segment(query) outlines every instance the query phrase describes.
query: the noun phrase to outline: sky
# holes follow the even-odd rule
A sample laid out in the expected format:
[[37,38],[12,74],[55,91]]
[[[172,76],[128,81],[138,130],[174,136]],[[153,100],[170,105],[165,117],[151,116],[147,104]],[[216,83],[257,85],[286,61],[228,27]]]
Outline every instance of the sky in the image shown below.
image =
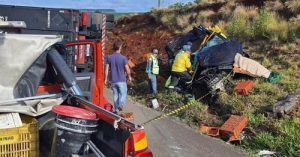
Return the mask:
[[[11,5],[31,6],[42,7],[64,8],[85,9],[113,9],[117,12],[147,12],[154,8],[158,6],[158,0],[0,0],[0,4]],[[195,0],[161,0],[161,5],[162,7],[166,7],[177,2],[185,3],[189,2],[193,2]]]

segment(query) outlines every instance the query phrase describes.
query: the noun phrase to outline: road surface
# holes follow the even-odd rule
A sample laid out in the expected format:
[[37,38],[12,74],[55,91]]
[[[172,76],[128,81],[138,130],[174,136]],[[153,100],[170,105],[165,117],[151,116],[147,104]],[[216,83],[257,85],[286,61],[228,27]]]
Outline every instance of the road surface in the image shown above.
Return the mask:
[[[149,145],[155,157],[242,157],[247,156],[244,154],[230,145],[220,140],[212,138],[206,135],[202,135],[194,130],[183,123],[169,118],[164,118],[164,119],[157,121],[152,122],[145,126],[146,131]],[[134,113],[134,122],[137,124],[144,122],[160,114],[159,112],[141,105],[128,99],[126,107],[125,105],[124,111],[130,111]],[[106,90],[106,95],[110,102],[112,102],[112,90]]]

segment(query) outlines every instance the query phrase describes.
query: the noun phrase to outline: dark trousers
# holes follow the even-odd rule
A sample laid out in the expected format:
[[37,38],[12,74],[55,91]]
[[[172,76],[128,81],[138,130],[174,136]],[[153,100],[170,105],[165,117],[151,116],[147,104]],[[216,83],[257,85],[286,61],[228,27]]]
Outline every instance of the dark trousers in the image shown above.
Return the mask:
[[173,72],[172,70],[171,75],[171,82],[170,86],[175,86],[173,87],[177,86],[179,79],[185,83],[190,81],[192,78],[191,76],[187,71],[183,72]]

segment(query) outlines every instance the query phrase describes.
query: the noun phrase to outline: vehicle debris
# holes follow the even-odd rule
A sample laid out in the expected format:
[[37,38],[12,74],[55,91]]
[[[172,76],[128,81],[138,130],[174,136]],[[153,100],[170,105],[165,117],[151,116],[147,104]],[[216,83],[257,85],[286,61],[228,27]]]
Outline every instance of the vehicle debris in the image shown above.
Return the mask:
[[160,106],[157,99],[152,99],[151,102],[151,107],[154,109],[160,108],[158,107]]
[[289,113],[299,105],[299,101],[297,96],[293,94],[288,94],[287,96],[273,105],[273,111],[274,115],[279,116],[283,116],[281,115],[287,114]]
[[[192,80],[191,85],[193,89],[203,89],[203,82],[207,89],[207,90],[220,91],[224,91],[230,87],[230,82],[226,76],[233,71],[234,74],[237,73],[248,75],[254,77],[262,77],[269,78],[271,71],[266,68],[256,61],[250,59],[248,54],[244,51],[242,46],[237,40],[228,38],[223,34],[221,29],[211,29],[211,27],[197,26],[199,27],[194,27],[191,31],[185,34],[170,41],[166,48],[169,58],[169,63],[172,63],[176,54],[180,52],[183,45],[189,42],[192,43],[192,51],[194,55],[191,56],[191,60],[193,61]],[[247,90],[245,94],[248,95]],[[219,26],[213,26],[217,28]]]
[[276,152],[267,150],[263,150],[259,151],[257,155],[263,157],[277,157],[280,155]]

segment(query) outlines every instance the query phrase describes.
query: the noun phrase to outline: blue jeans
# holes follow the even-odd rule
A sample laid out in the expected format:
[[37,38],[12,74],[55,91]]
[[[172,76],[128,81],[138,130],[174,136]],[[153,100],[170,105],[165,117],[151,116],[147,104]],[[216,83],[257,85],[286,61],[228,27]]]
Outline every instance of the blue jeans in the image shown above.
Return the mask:
[[124,107],[126,103],[127,93],[127,86],[126,82],[119,82],[115,83],[112,83],[113,94],[114,106],[114,111],[118,112],[119,111],[118,108],[120,107]]
[[149,92],[152,94],[156,94],[157,92],[157,82],[156,75],[154,74],[148,74],[148,77],[152,78],[148,80],[148,84]]

